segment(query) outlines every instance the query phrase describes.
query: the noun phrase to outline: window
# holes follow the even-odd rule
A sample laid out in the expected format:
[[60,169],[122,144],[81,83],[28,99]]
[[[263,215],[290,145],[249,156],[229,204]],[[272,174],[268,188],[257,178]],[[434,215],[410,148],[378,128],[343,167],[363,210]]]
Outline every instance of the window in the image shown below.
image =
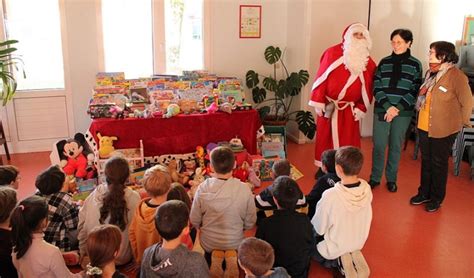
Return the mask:
[[181,74],[183,70],[190,70],[203,69],[203,18],[203,0],[165,0],[165,31],[166,41],[166,73]]
[[152,0],[102,0],[102,17],[105,71],[110,72],[125,72],[126,78],[131,78],[146,77],[153,74],[153,53],[152,30]]
[[14,73],[18,83],[18,90],[53,89],[64,88],[64,72],[60,21],[59,0],[3,0],[6,37],[9,39],[14,39],[20,41],[16,46],[18,49],[17,53],[23,61],[27,79],[23,78],[22,73]]

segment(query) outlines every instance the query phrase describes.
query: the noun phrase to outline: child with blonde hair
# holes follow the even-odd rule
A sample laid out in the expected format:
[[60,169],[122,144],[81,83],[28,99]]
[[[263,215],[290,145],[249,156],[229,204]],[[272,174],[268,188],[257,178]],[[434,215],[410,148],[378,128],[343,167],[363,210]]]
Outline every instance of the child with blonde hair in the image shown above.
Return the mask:
[[129,232],[130,241],[134,257],[137,263],[140,264],[145,249],[162,240],[155,228],[154,217],[158,207],[167,200],[167,196],[171,183],[171,177],[167,168],[161,165],[156,165],[147,170],[146,171],[142,180],[142,184],[149,197],[142,200],[137,207],[130,225]]

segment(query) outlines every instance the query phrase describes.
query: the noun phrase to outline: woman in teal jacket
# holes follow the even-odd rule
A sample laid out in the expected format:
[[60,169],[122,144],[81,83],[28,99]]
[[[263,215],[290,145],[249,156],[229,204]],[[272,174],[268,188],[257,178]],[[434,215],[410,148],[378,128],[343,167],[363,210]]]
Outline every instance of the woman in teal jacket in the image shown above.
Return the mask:
[[388,156],[385,169],[385,174],[389,192],[397,192],[397,175],[402,145],[405,138],[406,131],[414,114],[414,106],[416,102],[417,94],[421,82],[422,72],[421,62],[410,54],[410,47],[413,41],[413,36],[411,31],[406,29],[398,29],[393,31],[390,37],[393,50],[392,54],[382,59],[377,68],[374,80],[374,95],[375,99],[373,133],[373,157],[371,174],[369,184],[374,187],[380,184],[385,164],[385,151],[388,144]]

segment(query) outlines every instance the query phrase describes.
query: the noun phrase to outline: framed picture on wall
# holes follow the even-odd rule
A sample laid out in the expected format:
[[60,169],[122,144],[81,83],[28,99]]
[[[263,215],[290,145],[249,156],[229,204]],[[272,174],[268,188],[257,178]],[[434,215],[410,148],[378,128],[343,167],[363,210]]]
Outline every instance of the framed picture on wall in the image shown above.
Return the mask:
[[239,38],[261,38],[261,17],[262,9],[261,5],[240,5],[239,22]]
[[474,17],[470,16],[466,16],[465,19],[464,23],[463,32],[462,45],[474,45]]

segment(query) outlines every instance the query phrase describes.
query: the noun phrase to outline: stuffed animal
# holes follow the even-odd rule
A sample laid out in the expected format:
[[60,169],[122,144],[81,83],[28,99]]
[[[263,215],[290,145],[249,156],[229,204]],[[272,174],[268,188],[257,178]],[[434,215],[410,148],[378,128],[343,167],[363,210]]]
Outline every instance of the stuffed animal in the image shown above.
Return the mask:
[[227,102],[224,103],[219,106],[219,110],[227,113],[230,114],[232,113],[232,109],[233,107],[231,103]]
[[203,181],[204,183],[205,178],[204,173],[205,175],[205,169],[203,172],[203,168],[199,167],[197,168],[196,169],[195,174],[193,180],[191,180],[187,183],[190,185],[190,189],[188,192],[188,194],[191,200],[192,200],[199,186]]
[[114,136],[103,136],[99,133],[97,133],[97,136],[99,140],[99,157],[102,158],[109,158],[114,151],[115,149],[113,145],[113,141],[116,140],[118,140],[118,138]]
[[214,102],[210,104],[206,109],[206,110],[209,114],[213,114],[213,113],[217,112],[218,108],[219,108],[217,104]]
[[170,118],[179,114],[180,112],[180,108],[178,104],[173,104],[175,103],[171,104],[167,107],[167,113],[163,115],[163,118]]
[[196,168],[196,160],[192,159],[191,159],[183,161],[184,170],[183,168],[183,174],[189,177],[191,177],[194,175]]
[[168,169],[172,180],[173,182],[177,182],[183,185],[187,183],[189,181],[189,177],[185,175],[178,172],[177,161],[174,159],[173,159],[169,162],[168,167]]
[[248,181],[249,173],[248,168],[249,170],[249,165],[247,161],[244,161],[241,166],[237,168],[233,171],[233,175],[234,177],[239,179],[243,182],[247,182]]
[[60,161],[59,163],[63,170],[67,176],[73,176],[77,178],[86,179],[90,179],[96,176],[96,170],[94,164],[94,155],[87,145],[85,137],[82,133],[76,133],[73,139],[62,140],[56,143],[57,153],[59,156]]
[[196,159],[198,160],[199,166],[200,167],[203,169],[205,168],[205,159],[204,161],[205,156],[205,152],[203,147],[201,146],[197,146],[196,149]]

